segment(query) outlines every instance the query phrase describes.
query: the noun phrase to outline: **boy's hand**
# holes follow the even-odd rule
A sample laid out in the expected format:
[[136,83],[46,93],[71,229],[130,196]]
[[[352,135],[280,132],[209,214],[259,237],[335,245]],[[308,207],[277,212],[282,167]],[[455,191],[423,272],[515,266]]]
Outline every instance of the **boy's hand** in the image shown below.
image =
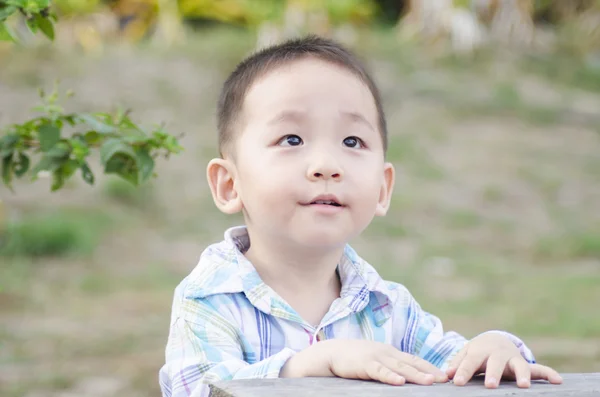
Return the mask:
[[465,385],[474,375],[485,372],[485,387],[490,388],[497,388],[501,379],[516,380],[519,387],[528,389],[531,380],[546,380],[554,384],[562,384],[562,379],[558,373],[551,368],[541,365],[528,363],[522,356],[519,350],[511,340],[504,336],[490,333],[481,335],[470,341],[457,355],[451,363],[447,371],[447,375],[454,380],[454,384],[461,386]]
[[283,367],[280,376],[285,377],[334,376],[351,379],[373,380],[392,385],[402,385],[407,382],[423,385],[430,385],[436,382],[441,383],[449,381],[445,373],[430,363],[418,357],[402,352],[390,345],[377,342],[361,340],[336,340],[319,342],[292,357]]

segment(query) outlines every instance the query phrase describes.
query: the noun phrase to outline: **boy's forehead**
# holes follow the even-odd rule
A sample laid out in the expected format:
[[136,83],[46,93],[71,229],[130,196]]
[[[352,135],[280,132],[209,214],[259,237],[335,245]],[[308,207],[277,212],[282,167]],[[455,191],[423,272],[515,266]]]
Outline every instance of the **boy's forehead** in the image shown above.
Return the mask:
[[[279,119],[298,120],[307,109],[323,106],[342,109],[342,116],[358,120],[376,117],[376,108],[373,96],[367,85],[357,76],[346,68],[327,61],[314,58],[305,58],[280,65],[268,71],[255,82],[249,89],[244,99],[243,112],[246,117],[268,116],[278,113]],[[369,120],[372,125],[374,120]]]

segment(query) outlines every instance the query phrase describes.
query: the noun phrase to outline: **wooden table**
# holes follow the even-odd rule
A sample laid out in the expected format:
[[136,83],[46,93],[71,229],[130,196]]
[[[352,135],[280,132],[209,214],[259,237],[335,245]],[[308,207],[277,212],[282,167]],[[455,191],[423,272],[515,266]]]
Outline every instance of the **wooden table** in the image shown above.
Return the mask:
[[529,397],[540,396],[567,396],[600,397],[600,373],[589,373],[573,374],[561,374],[564,381],[562,385],[551,385],[546,382],[534,381],[529,389],[519,389],[514,382],[502,383],[498,389],[486,389],[481,378],[473,380],[463,387],[459,387],[449,383],[430,386],[421,386],[409,384],[401,386],[391,386],[373,382],[335,378],[272,379],[240,380],[221,382],[211,385],[211,397],[268,397],[272,396],[289,397],[363,397],[367,396],[388,397],[443,397],[458,396],[462,397],[489,396],[525,396]]

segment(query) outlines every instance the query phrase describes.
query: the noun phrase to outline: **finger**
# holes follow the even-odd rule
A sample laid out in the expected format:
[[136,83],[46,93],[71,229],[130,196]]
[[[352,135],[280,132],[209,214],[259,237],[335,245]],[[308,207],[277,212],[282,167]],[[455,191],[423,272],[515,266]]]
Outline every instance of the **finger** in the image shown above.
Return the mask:
[[537,364],[530,364],[529,368],[531,372],[531,380],[547,380],[553,384],[562,384],[563,380],[559,373],[553,369],[549,367],[543,365]]
[[[496,388],[498,387],[503,374],[511,357],[512,356],[500,353],[496,354],[492,354],[488,359],[486,364],[485,381],[485,388]],[[527,364],[523,359],[522,361]]]
[[465,385],[473,376],[477,372],[482,368],[483,364],[486,360],[488,358],[487,354],[467,354],[457,369],[454,378],[454,384],[460,386]]
[[509,360],[508,365],[509,368],[517,382],[517,386],[521,388],[529,388],[531,383],[531,368],[529,363],[524,359],[520,356],[515,356]]
[[404,362],[393,360],[389,363],[384,362],[384,366],[385,365],[399,375],[406,379],[406,381],[412,383],[422,385],[429,385],[433,384],[435,380],[435,376],[432,374],[423,372],[412,366]]
[[466,346],[458,352],[452,360],[446,372],[447,376],[451,379],[455,376],[456,372],[457,369],[467,353],[467,348]]
[[421,372],[426,374],[430,374],[434,376],[434,381],[438,383],[443,383],[448,381],[448,377],[444,372],[434,365],[427,361],[417,356],[406,353],[400,352],[394,357],[396,361],[396,366],[401,367],[404,363],[416,369]]
[[366,366],[366,374],[368,378],[373,380],[382,382],[387,384],[400,386],[405,384],[405,378],[390,369],[381,363],[377,362],[373,362]]

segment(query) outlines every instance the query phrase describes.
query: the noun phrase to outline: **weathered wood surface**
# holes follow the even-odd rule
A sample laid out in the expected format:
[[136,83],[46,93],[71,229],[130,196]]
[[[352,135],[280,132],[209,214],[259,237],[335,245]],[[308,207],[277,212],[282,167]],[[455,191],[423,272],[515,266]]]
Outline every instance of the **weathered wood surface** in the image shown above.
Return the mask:
[[562,385],[552,385],[546,382],[534,381],[529,389],[519,389],[514,382],[503,382],[498,389],[486,389],[481,378],[473,380],[461,388],[450,383],[429,386],[421,386],[409,384],[401,386],[391,386],[373,382],[335,378],[272,379],[256,380],[240,380],[225,382],[220,382],[210,386],[211,390],[210,397],[268,397],[272,396],[289,397],[364,397],[368,396],[385,397],[450,397],[454,396],[467,397],[484,396],[482,397],[509,396],[544,397],[561,396],[600,397],[600,373],[587,373],[583,374],[561,374],[564,381]]

